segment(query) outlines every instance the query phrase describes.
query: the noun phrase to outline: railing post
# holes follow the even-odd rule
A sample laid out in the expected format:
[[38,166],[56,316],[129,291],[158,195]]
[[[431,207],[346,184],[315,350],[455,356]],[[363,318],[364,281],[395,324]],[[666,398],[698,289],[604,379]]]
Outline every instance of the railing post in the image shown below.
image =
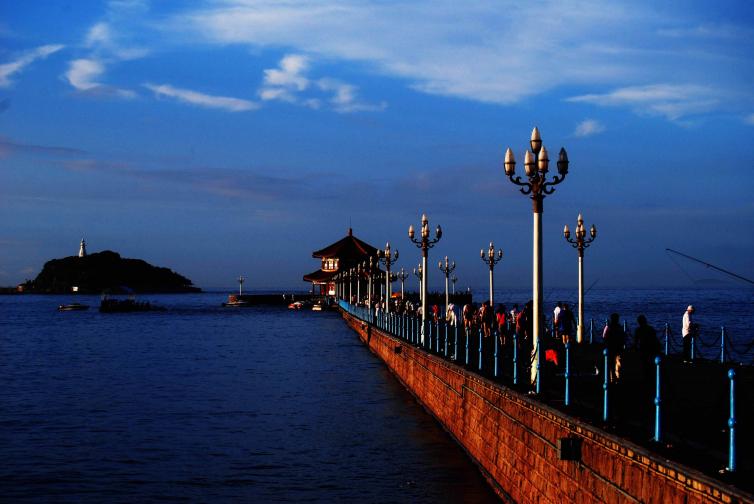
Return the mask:
[[458,322],[456,319],[456,323],[454,326],[454,350],[453,354],[456,361],[458,360]]
[[590,317],[589,339],[590,346],[592,343],[593,345],[594,329],[594,319]]
[[658,443],[661,442],[661,358],[659,355],[655,357],[654,361],[656,368],[656,388],[654,401],[655,409],[654,436],[653,441]]
[[725,345],[726,331],[725,326],[721,326],[721,351],[720,362],[724,364],[725,362]]
[[514,330],[513,335],[513,384],[517,386],[518,378],[518,335]]
[[606,422],[608,421],[608,399],[609,377],[609,367],[608,350],[604,348],[603,352],[604,360],[604,369],[603,392],[603,421]]
[[734,369],[731,368],[728,372],[728,377],[730,381],[730,415],[728,420],[729,436],[729,446],[728,465],[725,469],[729,472],[736,472],[736,450],[735,435],[736,427],[735,404],[735,378],[736,374]]
[[564,375],[565,381],[565,406],[570,406],[570,346],[570,342],[566,342],[565,347],[565,371]]
[[542,342],[540,338],[536,345],[535,361],[536,373],[536,380],[535,392],[538,396],[541,391],[541,375],[540,364],[541,360],[540,347]]
[[464,327],[465,341],[465,363],[468,367],[469,363],[469,357],[470,359],[469,352],[470,354],[469,342],[470,338],[469,337],[469,332],[467,327]]
[[479,340],[478,357],[479,355],[478,364],[478,368],[481,372],[483,365],[482,361],[483,357],[482,353],[483,343],[483,339],[482,341],[483,335],[482,329],[480,326],[479,333]]
[[497,332],[493,335],[494,339],[494,372],[493,370],[494,377],[498,377],[498,366],[499,344],[499,335]]
[[439,320],[435,323],[436,335],[436,352],[439,356],[440,352],[440,329]]
[[664,332],[664,354],[667,356],[669,352],[669,323],[667,322],[665,323]]
[[690,335],[691,340],[690,341],[690,356],[691,362],[694,362],[695,358],[695,344],[696,336],[693,331]]
[[444,323],[444,355],[447,359],[448,355],[448,325],[446,320]]

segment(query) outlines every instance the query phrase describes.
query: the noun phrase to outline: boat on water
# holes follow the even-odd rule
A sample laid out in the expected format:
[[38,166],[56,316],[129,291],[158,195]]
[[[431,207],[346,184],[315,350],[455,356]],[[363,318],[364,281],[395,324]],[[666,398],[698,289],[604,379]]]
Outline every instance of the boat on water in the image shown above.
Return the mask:
[[241,295],[230,294],[228,297],[228,301],[222,304],[222,306],[227,307],[244,307],[251,306],[252,303],[247,299],[246,299]]
[[293,302],[288,305],[288,309],[295,310],[300,310],[304,307],[304,303],[300,301],[296,301],[294,302]]
[[99,309],[100,313],[116,313],[135,312],[158,311],[164,311],[165,309],[161,307],[153,305],[148,301],[138,301],[132,297],[125,299],[111,298],[103,295]]
[[323,304],[319,303],[315,303],[312,307],[312,311],[322,311],[324,308]]
[[90,306],[79,303],[72,303],[68,304],[63,304],[58,306],[58,311],[64,312],[65,311],[79,311],[88,310]]

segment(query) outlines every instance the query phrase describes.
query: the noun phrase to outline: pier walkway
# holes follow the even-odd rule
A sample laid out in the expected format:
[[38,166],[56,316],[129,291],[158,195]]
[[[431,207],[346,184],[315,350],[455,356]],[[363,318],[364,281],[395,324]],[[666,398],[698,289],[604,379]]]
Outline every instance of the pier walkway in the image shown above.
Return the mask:
[[[379,354],[370,339],[376,337],[392,339],[393,351],[419,356],[439,366],[443,361],[442,369],[467,381],[477,375],[480,381],[515,403],[522,401],[536,405],[553,415],[555,423],[576,426],[563,439],[574,437],[578,440],[605,435],[615,445],[613,451],[628,453],[633,465],[645,463],[654,468],[641,474],[672,474],[682,488],[687,484],[696,489],[692,492],[696,497],[681,500],[662,498],[666,502],[753,502],[754,468],[751,455],[754,399],[754,374],[751,367],[724,365],[709,360],[686,364],[674,356],[661,356],[659,415],[656,405],[656,381],[647,379],[636,354],[627,351],[624,358],[624,373],[619,384],[605,384],[602,345],[587,343],[570,347],[567,374],[564,355],[553,343],[550,359],[542,361],[540,394],[532,396],[528,378],[529,355],[517,345],[509,344],[503,349],[495,337],[485,341],[479,332],[466,335],[462,327],[427,322],[422,340],[421,319],[403,314],[370,313],[366,308],[341,301],[340,306],[346,319],[359,321],[357,328],[373,351]],[[476,454],[477,448],[466,446],[462,436],[442,417],[446,414],[465,415],[465,411],[445,411],[445,406],[428,406],[423,392],[411,384],[416,368],[408,375],[380,355],[398,377],[465,448],[495,483],[494,473]],[[730,430],[730,368],[735,372],[734,437]],[[648,494],[636,501],[657,501],[658,495]],[[496,433],[489,449],[493,451],[498,438]],[[710,491],[698,494],[699,484]],[[600,434],[587,434],[584,426],[592,426],[589,430]],[[566,405],[566,373],[568,377],[568,400]],[[500,490],[501,496],[510,495],[509,490]],[[488,423],[483,415],[475,421]],[[495,461],[500,454],[489,454]]]

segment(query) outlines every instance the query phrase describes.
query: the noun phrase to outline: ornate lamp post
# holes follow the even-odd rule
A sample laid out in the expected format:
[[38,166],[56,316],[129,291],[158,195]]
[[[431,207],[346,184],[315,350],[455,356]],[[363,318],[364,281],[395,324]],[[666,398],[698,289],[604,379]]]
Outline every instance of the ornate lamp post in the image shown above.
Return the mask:
[[480,250],[480,256],[483,262],[489,265],[489,297],[490,307],[494,309],[494,295],[493,291],[494,279],[494,266],[501,261],[503,256],[503,252],[502,249],[498,249],[496,254],[493,242],[490,242],[489,249],[486,255],[484,249]]
[[589,232],[590,237],[586,239],[586,231],[581,213],[580,213],[577,219],[577,225],[575,231],[575,240],[570,237],[571,233],[567,225],[564,226],[564,236],[567,242],[577,249],[578,253],[578,300],[579,304],[578,311],[577,343],[582,343],[584,330],[584,315],[583,311],[584,297],[584,280],[583,265],[584,249],[589,247],[591,243],[595,240],[597,233],[596,227],[592,225]]
[[419,290],[419,300],[421,303],[422,295],[422,267],[421,263],[420,263],[417,268],[413,268],[413,274],[418,278]]
[[535,364],[531,369],[531,381],[536,384],[536,392],[540,393],[540,381],[538,372],[540,365],[540,353],[539,339],[544,330],[542,267],[542,223],[543,201],[544,197],[553,193],[556,185],[562,183],[568,172],[569,163],[566,150],[561,148],[557,164],[558,174],[548,181],[549,156],[543,144],[538,130],[535,126],[532,132],[530,143],[531,150],[526,150],[524,163],[526,176],[529,181],[524,181],[515,174],[515,160],[512,150],[508,148],[505,155],[505,173],[514,185],[520,186],[520,192],[525,195],[530,195],[533,205],[533,344]]
[[348,294],[349,292],[348,300],[348,304],[352,303],[352,295],[353,275],[353,268],[349,268],[348,271],[349,287]]
[[360,295],[360,286],[361,280],[362,266],[360,262],[357,266],[357,304],[359,303],[361,298]]
[[400,280],[401,284],[401,299],[404,299],[404,284],[405,280],[409,277],[409,273],[405,271],[403,267],[402,266],[400,270],[397,274],[397,279]]
[[447,314],[449,302],[449,276],[451,272],[455,269],[456,265],[454,261],[450,262],[449,261],[447,256],[445,256],[444,263],[441,261],[438,262],[438,266],[440,270],[444,273],[445,277],[445,313]]
[[363,267],[366,273],[368,278],[367,301],[369,310],[371,315],[372,299],[372,279],[374,264],[374,257],[370,256],[369,258],[364,260]]
[[390,271],[391,267],[399,257],[399,251],[396,249],[391,257],[391,249],[388,241],[384,250],[378,250],[377,253],[378,260],[385,264],[386,270],[385,281],[386,313],[389,313],[389,309],[391,294],[391,287],[392,279]]
[[458,280],[457,276],[453,275],[450,280],[451,280],[452,286],[452,294],[454,297],[455,293],[455,285]]
[[442,237],[442,231],[440,225],[436,226],[435,239],[429,240],[429,223],[426,214],[423,214],[421,224],[421,240],[415,240],[415,234],[413,225],[409,226],[408,234],[410,239],[416,246],[422,250],[422,261],[421,270],[422,274],[421,283],[422,297],[421,295],[422,313],[422,320],[421,341],[424,345],[424,329],[427,313],[427,278],[428,270],[427,266],[428,250],[434,246]]
[[244,276],[243,278],[243,275],[240,275],[238,279],[239,285],[239,296],[243,295],[242,294],[242,286],[245,280],[246,280]]

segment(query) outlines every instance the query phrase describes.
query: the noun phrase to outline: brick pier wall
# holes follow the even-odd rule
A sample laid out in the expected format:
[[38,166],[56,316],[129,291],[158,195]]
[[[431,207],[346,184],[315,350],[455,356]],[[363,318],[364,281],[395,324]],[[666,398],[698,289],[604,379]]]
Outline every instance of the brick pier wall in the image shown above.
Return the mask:
[[[524,503],[621,503],[626,502],[661,503],[752,502],[752,497],[732,487],[711,479],[696,471],[663,459],[632,443],[577,420],[512,390],[471,373],[461,367],[428,354],[363,323],[343,312],[346,321],[369,347],[471,456],[502,500]],[[560,460],[559,439],[575,438],[580,446],[580,455],[576,461]]]

